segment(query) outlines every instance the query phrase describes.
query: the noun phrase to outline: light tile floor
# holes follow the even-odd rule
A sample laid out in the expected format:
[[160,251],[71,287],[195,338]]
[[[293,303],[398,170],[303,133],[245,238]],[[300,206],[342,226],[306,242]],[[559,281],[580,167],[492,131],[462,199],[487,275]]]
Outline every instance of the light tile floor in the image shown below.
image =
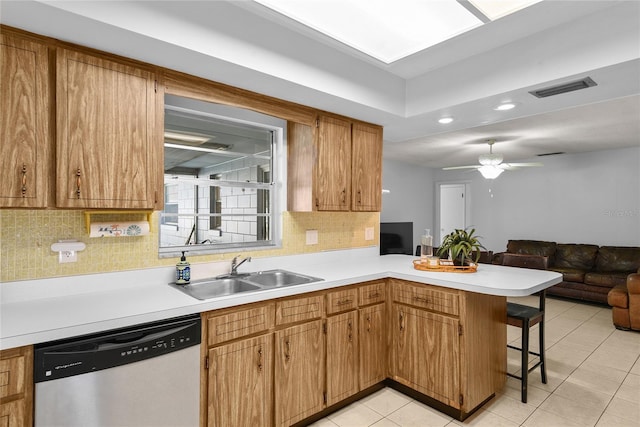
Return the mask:
[[[547,384],[542,384],[538,368],[530,374],[527,405],[520,401],[520,382],[508,377],[507,385],[500,393],[464,422],[457,421],[390,388],[383,389],[313,424],[312,427],[414,427],[434,427],[481,426],[500,427],[525,426],[529,427],[640,426],[640,333],[615,330],[609,308],[556,299],[547,298],[546,316]],[[519,351],[508,350],[508,371],[515,373],[519,371]],[[508,341],[519,344],[521,330],[508,326]],[[509,298],[509,300],[532,305],[536,305],[537,297]],[[533,327],[531,341],[534,352],[537,347],[537,327]]]

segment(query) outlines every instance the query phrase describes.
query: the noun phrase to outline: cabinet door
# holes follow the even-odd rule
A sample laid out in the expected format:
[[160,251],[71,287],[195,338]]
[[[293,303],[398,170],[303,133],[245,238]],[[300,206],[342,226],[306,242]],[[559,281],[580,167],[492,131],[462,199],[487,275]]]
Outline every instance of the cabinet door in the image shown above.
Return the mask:
[[360,379],[360,388],[363,389],[383,381],[387,376],[386,372],[387,360],[387,350],[386,339],[387,335],[385,311],[385,304],[379,304],[367,307],[359,309],[359,329],[360,367],[359,371]]
[[214,348],[209,351],[209,379],[208,426],[220,427],[272,426],[272,404],[273,334],[269,334]]
[[422,393],[432,397],[454,408],[460,408],[460,378],[459,323],[457,319],[397,304],[394,304],[392,318],[394,362],[392,378]]
[[327,318],[327,405],[332,405],[358,392],[358,356],[357,311],[352,311]]
[[351,125],[349,121],[331,117],[319,117],[319,123],[317,145],[317,155],[314,188],[317,210],[334,211],[350,211],[351,189]]
[[60,49],[57,55],[57,206],[62,207],[103,208],[154,208],[162,187],[157,178],[161,160],[162,141],[155,141],[156,111],[155,81],[153,72],[77,52]]
[[2,176],[0,183],[0,207],[45,207],[46,203],[50,153],[49,120],[48,49],[43,45],[5,34],[0,34],[0,107],[3,115],[0,124],[0,169]]
[[280,330],[275,333],[275,426],[289,426],[320,411],[324,408],[325,348],[321,319]]
[[381,211],[381,198],[382,186],[381,182],[382,170],[382,128],[358,123],[354,123],[352,133],[352,175],[353,185],[352,202],[351,211]]
[[30,427],[30,423],[26,419],[24,409],[25,405],[23,400],[18,400],[0,404],[0,426],[5,427]]

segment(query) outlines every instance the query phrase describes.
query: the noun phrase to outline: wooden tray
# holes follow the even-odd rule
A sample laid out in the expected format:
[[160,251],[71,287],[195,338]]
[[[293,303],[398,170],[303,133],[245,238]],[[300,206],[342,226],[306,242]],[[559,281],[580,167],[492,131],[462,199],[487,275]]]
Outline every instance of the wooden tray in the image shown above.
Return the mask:
[[468,266],[456,266],[451,263],[445,265],[441,264],[437,266],[429,266],[425,263],[423,263],[418,259],[413,261],[414,267],[415,269],[424,271],[441,272],[467,273],[475,273],[477,270],[477,264],[472,264]]

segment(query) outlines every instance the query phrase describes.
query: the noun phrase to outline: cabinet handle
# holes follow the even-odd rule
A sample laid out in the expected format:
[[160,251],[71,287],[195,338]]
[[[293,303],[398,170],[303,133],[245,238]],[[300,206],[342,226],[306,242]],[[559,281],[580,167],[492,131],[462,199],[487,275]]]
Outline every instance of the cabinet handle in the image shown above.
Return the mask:
[[348,336],[349,342],[352,342],[353,340],[353,327],[352,322],[350,319],[348,322]]
[[81,196],[81,171],[79,167],[76,172],[76,196],[79,200]]
[[316,208],[319,208],[319,198],[317,197],[316,196],[315,203]]
[[22,174],[22,183],[21,192],[23,199],[24,197],[25,199],[27,190],[26,183],[27,178],[26,177],[27,169],[25,164],[24,163],[21,170]]
[[358,199],[358,204],[361,204],[362,202],[362,198],[361,191],[359,190],[357,191]]
[[290,359],[290,342],[288,338],[285,341],[285,361],[289,361]]
[[399,312],[400,330],[401,332],[404,331],[404,315],[403,311],[401,311]]
[[421,302],[429,304],[430,302],[429,298],[422,297],[416,296],[414,296],[414,301],[419,302]]
[[350,304],[354,301],[351,299],[344,299],[342,300],[337,301],[336,305],[340,306]]
[[263,369],[263,351],[261,347],[258,350],[258,361],[257,368],[258,366],[258,371],[262,371]]
[[380,297],[380,293],[378,292],[373,292],[375,293],[370,293],[368,296],[369,299],[379,298]]
[[346,189],[345,187],[342,191],[342,203],[343,205],[346,204]]
[[371,317],[369,314],[366,319],[367,321],[367,332],[370,332],[371,328]]

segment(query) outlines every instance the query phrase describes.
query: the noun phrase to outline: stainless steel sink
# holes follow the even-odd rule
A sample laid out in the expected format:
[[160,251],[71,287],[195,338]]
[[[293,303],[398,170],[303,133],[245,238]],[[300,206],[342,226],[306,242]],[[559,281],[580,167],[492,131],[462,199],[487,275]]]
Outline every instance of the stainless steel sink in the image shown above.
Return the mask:
[[248,283],[243,280],[235,278],[223,278],[221,279],[195,281],[186,285],[170,284],[172,286],[193,297],[200,300],[205,300],[217,297],[225,296],[239,293],[259,290],[261,288],[256,285]]
[[264,288],[268,288],[292,286],[321,281],[322,279],[291,272],[284,270],[270,270],[253,273],[243,279],[251,283],[257,284]]
[[194,281],[186,285],[178,285],[174,283],[170,283],[171,286],[199,300],[206,300],[214,298],[246,292],[266,290],[281,287],[285,287],[305,284],[323,280],[319,278],[305,275],[284,270],[278,269],[249,273],[243,273],[237,276],[222,276],[215,279]]

